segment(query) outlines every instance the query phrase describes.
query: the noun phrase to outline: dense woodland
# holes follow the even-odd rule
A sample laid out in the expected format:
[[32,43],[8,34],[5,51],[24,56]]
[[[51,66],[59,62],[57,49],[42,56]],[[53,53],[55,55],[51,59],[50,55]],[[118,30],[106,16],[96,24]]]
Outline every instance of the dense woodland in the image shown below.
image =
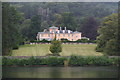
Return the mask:
[[[3,23],[3,55],[8,55],[11,51],[13,49],[17,49],[19,45],[20,45],[27,41],[36,40],[36,36],[37,32],[42,31],[46,28],[48,28],[53,25],[59,27],[61,26],[64,30],[64,27],[68,27],[66,28],[74,31],[78,31],[82,32],[82,36],[84,36],[90,38],[90,40],[98,40],[98,45],[96,49],[97,51],[101,51],[109,53],[107,50],[103,50],[104,47],[107,47],[104,49],[109,49],[109,47],[105,44],[112,45],[111,41],[112,42],[114,42],[114,40],[110,40],[111,38],[106,39],[106,36],[101,38],[100,37],[104,31],[104,30],[108,30],[107,34],[108,32],[109,34],[109,29],[114,28],[115,26],[115,30],[112,31],[111,34],[115,34],[113,33],[116,32],[116,28],[117,24],[113,24],[116,20],[117,22],[117,16],[114,20],[115,13],[117,13],[118,5],[119,4],[114,2],[110,3],[110,2],[105,3],[101,2],[97,3],[96,2],[92,3],[88,2],[82,3],[84,2],[78,3],[75,2],[71,3],[59,3],[51,2],[33,3],[20,3],[22,2],[18,3],[2,3],[3,20],[2,25]],[[100,28],[105,26],[106,23],[107,25],[108,29],[100,29]],[[112,19],[113,23],[109,23]],[[103,43],[104,42],[100,42],[104,40],[107,40]],[[114,17],[112,17],[108,16],[110,15]],[[106,20],[104,19],[107,17],[108,17]],[[112,52],[111,55],[114,55]],[[111,27],[109,26],[110,24],[111,26]],[[99,38],[96,37],[99,36]],[[115,50],[116,52],[118,51],[116,50]]]

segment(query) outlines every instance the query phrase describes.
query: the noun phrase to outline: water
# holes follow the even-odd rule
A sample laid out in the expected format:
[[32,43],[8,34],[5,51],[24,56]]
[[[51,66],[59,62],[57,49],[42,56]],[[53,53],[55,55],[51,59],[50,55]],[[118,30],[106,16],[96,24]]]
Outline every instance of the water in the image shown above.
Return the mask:
[[114,78],[118,77],[118,68],[116,67],[3,67],[3,78]]

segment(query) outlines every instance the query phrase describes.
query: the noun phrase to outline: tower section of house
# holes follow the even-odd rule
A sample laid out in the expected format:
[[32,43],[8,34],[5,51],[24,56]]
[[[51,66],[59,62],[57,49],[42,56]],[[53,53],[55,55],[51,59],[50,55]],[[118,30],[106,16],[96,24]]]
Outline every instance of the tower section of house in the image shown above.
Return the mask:
[[36,36],[37,40],[41,40],[45,39],[49,41],[53,40],[56,34],[56,39],[59,40],[64,39],[68,39],[70,41],[75,41],[79,39],[81,39],[81,32],[76,31],[74,32],[70,30],[67,30],[65,26],[63,31],[60,26],[60,29],[58,29],[58,27],[53,26],[48,29],[46,29],[42,32],[38,32],[37,37]]

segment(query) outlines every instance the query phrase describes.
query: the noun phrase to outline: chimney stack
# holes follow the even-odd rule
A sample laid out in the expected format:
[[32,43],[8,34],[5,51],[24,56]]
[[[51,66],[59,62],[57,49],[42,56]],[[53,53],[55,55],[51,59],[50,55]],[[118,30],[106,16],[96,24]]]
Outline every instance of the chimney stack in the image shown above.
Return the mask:
[[61,31],[61,26],[60,29]]
[[66,26],[65,29],[66,31]]

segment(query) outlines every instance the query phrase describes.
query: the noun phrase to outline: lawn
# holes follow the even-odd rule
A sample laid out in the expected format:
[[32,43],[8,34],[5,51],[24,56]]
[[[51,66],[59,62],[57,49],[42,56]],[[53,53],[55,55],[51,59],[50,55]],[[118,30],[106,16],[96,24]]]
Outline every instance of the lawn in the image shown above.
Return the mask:
[[[75,54],[75,55],[90,56],[101,56],[102,54],[98,52],[95,52],[95,50],[96,44],[62,44],[62,49],[63,49],[61,53],[59,54],[62,56],[69,56]],[[50,44],[35,44],[33,45],[28,44],[20,46],[18,50],[13,50],[12,55],[13,56],[46,56],[46,55],[51,53],[49,50]]]

